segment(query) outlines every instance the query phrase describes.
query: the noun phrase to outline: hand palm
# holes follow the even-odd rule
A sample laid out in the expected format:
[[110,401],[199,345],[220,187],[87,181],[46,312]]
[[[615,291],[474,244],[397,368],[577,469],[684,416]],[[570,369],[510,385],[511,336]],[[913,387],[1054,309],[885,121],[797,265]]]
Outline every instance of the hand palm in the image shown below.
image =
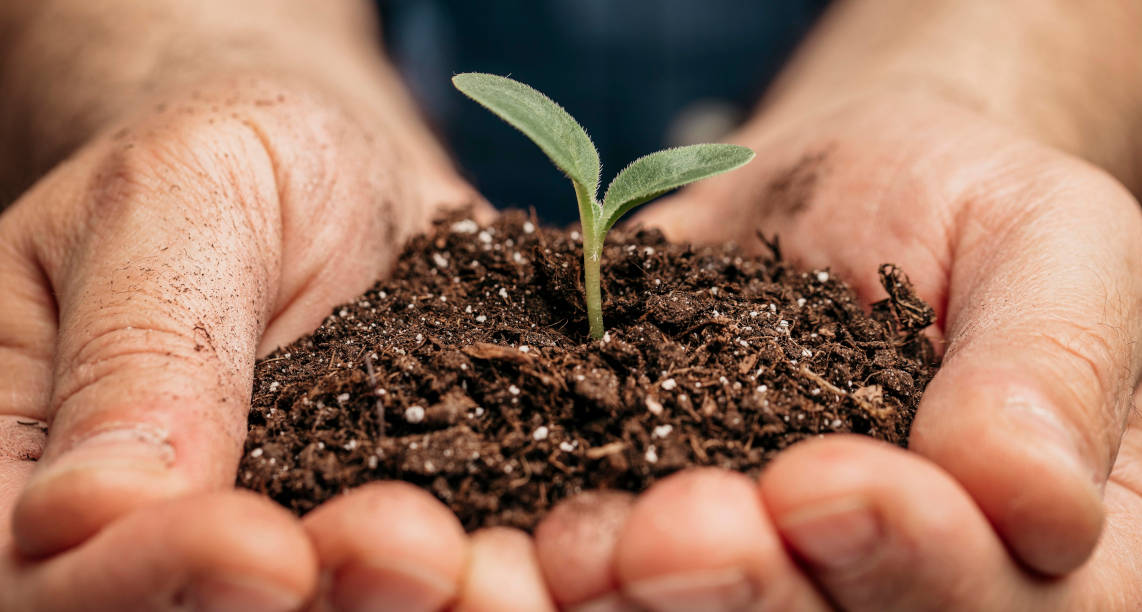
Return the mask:
[[[266,80],[222,78],[189,95],[177,96],[93,140],[44,178],[0,217],[0,483],[0,609],[166,609],[186,604],[252,609],[295,609],[315,594],[319,566],[351,575],[362,565],[374,576],[367,585],[334,583],[326,596],[343,601],[385,594],[393,601],[446,600],[454,596],[468,545],[457,521],[426,493],[381,484],[342,498],[301,522],[264,498],[231,490],[245,429],[253,358],[315,327],[333,305],[357,295],[387,269],[405,236],[423,227],[438,207],[474,197],[458,178],[428,173],[398,137],[374,138],[368,131],[383,129],[307,85]],[[396,525],[362,539],[361,530],[374,525],[380,511]],[[400,537],[420,530],[435,534],[427,546]],[[445,577],[427,587],[416,580],[434,572]],[[376,559],[403,559],[404,567],[377,566]]]
[[[910,447],[946,471],[928,479],[955,479],[983,515],[965,517],[958,525],[992,535],[976,540],[1003,557],[989,560],[991,568],[1013,578],[1002,588],[950,596],[966,605],[1001,601],[1000,595],[1095,606],[1142,597],[1124,559],[1142,549],[1134,518],[1141,512],[1138,419],[1133,418],[1119,448],[1138,374],[1142,229],[1137,203],[1115,182],[1090,166],[1003,130],[971,112],[928,99],[907,97],[889,102],[862,101],[794,123],[748,127],[735,141],[753,146],[759,155],[752,168],[696,186],[644,213],[638,221],[665,226],[672,238],[700,241],[733,240],[760,248],[753,231],[779,234],[784,251],[807,266],[830,267],[869,300],[879,297],[875,271],[883,261],[900,265],[940,315],[934,339],[947,349],[943,370],[929,388],[914,428]],[[819,447],[780,461],[770,482],[792,483],[783,476],[800,469],[803,480],[827,451]],[[817,576],[835,601],[858,610],[864,607],[848,578]],[[1104,512],[1107,531],[1091,563],[1061,582],[1041,582],[1023,567],[1059,574],[1076,568],[1095,546]],[[964,566],[926,588],[930,603],[963,577],[986,573]],[[957,559],[949,550],[966,543],[931,541],[918,547],[921,553]],[[765,486],[779,508],[792,503],[777,485]],[[926,506],[917,500],[917,513],[937,514],[938,500]],[[1113,470],[1101,505],[1097,489]],[[906,474],[912,458],[897,461]],[[863,450],[851,450],[853,461],[861,461]],[[873,486],[837,483],[837,489]]]

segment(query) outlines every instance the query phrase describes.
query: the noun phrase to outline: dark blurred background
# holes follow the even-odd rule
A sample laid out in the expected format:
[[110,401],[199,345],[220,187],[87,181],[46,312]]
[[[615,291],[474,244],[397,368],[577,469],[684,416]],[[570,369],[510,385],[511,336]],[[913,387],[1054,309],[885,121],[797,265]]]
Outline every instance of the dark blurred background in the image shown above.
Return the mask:
[[529,84],[555,99],[583,124],[598,147],[603,165],[603,188],[615,173],[636,157],[666,147],[716,139],[744,119],[785,60],[828,3],[823,0],[379,0],[387,49],[434,125],[440,130],[468,177],[497,207],[534,207],[545,222],[563,225],[578,219],[570,183],[527,138],[452,88],[449,77],[459,72],[476,71],[507,75]]

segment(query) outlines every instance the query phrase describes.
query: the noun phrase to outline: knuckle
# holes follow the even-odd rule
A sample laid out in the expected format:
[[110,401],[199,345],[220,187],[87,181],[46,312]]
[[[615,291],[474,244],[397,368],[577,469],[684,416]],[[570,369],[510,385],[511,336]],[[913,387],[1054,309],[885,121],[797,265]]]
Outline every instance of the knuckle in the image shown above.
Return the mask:
[[1062,394],[1058,408],[1061,416],[1069,425],[1092,456],[1101,456],[1106,452],[1115,453],[1123,422],[1129,412],[1133,387],[1130,369],[1130,344],[1123,331],[1106,324],[1088,324],[1071,319],[1052,322],[1051,331],[1041,336],[1045,351],[1053,357],[1047,361],[1047,375],[1058,382],[1057,388]]
[[1083,160],[1043,145],[1032,143],[1020,143],[1013,148],[1004,149],[980,181],[984,190],[971,192],[972,196],[963,202],[965,215],[988,228],[992,233],[1017,231],[1056,225],[1066,220],[1070,226],[1068,230],[1080,233],[1088,228],[1106,229],[1126,224],[1132,227],[1140,227],[1142,216],[1137,203],[1125,187],[1105,171]]
[[239,206],[267,207],[273,200],[267,186],[272,188],[272,172],[268,176],[261,140],[238,119],[216,117],[211,114],[175,118],[157,125],[142,125],[138,131],[107,143],[95,170],[93,184],[86,202],[97,219],[119,219],[167,213],[225,215]]
[[1062,318],[1050,322],[1050,331],[1039,336],[1054,357],[1053,374],[1070,389],[1070,402],[1080,410],[1081,415],[1095,415],[1118,403],[1130,390],[1128,366],[1129,360],[1129,342],[1122,331],[1108,324],[1085,323],[1073,318]]
[[[107,393],[105,386],[114,385],[113,393],[123,398],[149,396],[175,391],[170,388],[173,382],[195,380],[195,393],[209,392],[211,388],[222,385],[224,373],[233,369],[216,366],[220,358],[204,326],[194,325],[189,333],[181,331],[177,324],[152,322],[143,324],[123,325],[113,317],[107,317],[111,322],[91,322],[92,327],[74,347],[68,347],[62,352],[53,397],[53,409],[57,413],[66,406],[86,401],[91,393],[100,394]],[[202,372],[216,371],[220,380],[202,380]]]
[[377,156],[378,148],[395,146],[388,139],[373,136],[344,105],[313,86],[284,79],[246,76],[216,79],[160,103],[146,115],[103,140],[95,174],[96,189],[88,199],[91,207],[102,216],[153,215],[156,203],[169,203],[181,214],[221,216],[223,227],[228,216],[253,227],[256,235],[278,235],[286,205],[297,219],[339,210],[347,196],[345,189],[354,188],[362,197],[377,191],[377,182],[388,180],[397,170],[381,163],[378,158],[401,159],[399,152]]

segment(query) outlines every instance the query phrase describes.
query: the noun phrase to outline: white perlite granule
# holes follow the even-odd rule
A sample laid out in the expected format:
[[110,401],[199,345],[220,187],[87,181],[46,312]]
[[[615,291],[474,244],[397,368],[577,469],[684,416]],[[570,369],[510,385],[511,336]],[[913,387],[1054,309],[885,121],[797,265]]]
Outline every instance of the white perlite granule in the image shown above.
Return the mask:
[[479,229],[477,224],[474,220],[468,219],[463,219],[452,224],[451,230],[456,233],[469,234],[474,233]]
[[416,405],[407,407],[404,414],[406,420],[410,423],[418,423],[424,420],[425,414],[424,408]]

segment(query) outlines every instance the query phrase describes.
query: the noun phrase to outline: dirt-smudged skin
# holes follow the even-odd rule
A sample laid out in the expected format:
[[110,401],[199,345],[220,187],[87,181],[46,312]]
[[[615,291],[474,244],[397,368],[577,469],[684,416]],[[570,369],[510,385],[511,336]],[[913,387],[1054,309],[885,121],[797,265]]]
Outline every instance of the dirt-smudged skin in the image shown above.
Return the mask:
[[400,258],[392,277],[331,314],[320,329],[258,362],[245,456],[238,473],[238,484],[265,493],[300,514],[336,494],[371,480],[401,478],[427,488],[454,510],[468,529],[503,524],[532,529],[553,503],[584,490],[603,488],[640,492],[658,478],[691,465],[714,465],[756,474],[775,453],[804,438],[828,432],[858,432],[903,445],[920,396],[936,367],[931,348],[919,333],[932,319],[897,269],[885,266],[881,276],[894,299],[875,305],[869,317],[846,286],[823,269],[801,273],[778,257],[749,258],[734,246],[700,248],[666,243],[656,230],[612,233],[603,260],[604,313],[609,332],[602,341],[589,342],[579,281],[580,243],[575,233],[540,228],[519,212],[484,228],[458,215],[438,222],[432,234],[414,238]]

